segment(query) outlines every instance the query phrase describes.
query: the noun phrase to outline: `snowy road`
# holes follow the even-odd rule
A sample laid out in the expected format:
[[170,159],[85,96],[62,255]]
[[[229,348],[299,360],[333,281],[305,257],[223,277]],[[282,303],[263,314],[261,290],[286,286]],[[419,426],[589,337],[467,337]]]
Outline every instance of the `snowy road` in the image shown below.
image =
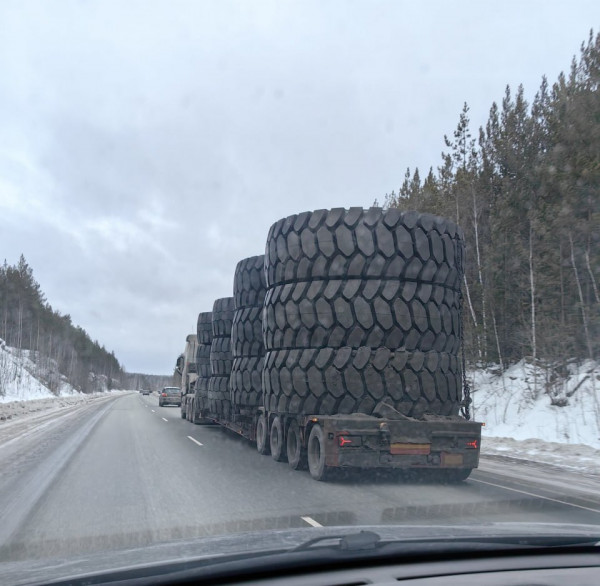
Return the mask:
[[181,538],[262,529],[339,525],[418,524],[454,524],[517,521],[530,522],[600,523],[600,485],[598,477],[504,458],[486,456],[468,481],[459,485],[423,484],[389,475],[354,474],[329,483],[314,482],[306,472],[298,472],[259,454],[251,444],[217,427],[195,426],[180,418],[179,407],[158,408],[156,396],[130,394],[73,408],[50,417],[40,417],[37,425],[12,430],[20,439],[11,441],[9,432],[0,433],[0,561],[52,558],[147,545]]

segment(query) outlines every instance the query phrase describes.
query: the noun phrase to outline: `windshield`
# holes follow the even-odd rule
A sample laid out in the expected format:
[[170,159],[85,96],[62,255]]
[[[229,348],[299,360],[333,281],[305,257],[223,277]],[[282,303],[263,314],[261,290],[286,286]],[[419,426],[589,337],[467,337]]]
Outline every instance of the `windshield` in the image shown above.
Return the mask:
[[[69,574],[56,560],[92,559],[85,572],[120,563],[114,555],[135,550],[128,565],[212,553],[211,538],[228,536],[225,553],[258,549],[290,530],[281,547],[296,546],[325,531],[366,528],[379,534],[439,538],[443,528],[493,534],[503,523],[519,523],[513,532],[538,536],[542,527],[561,536],[585,524],[600,528],[600,38],[598,1],[518,2],[285,1],[271,0],[8,2],[0,4],[0,470],[0,574],[26,584],[32,567],[53,577]],[[149,548],[190,541],[194,547],[150,555]]]

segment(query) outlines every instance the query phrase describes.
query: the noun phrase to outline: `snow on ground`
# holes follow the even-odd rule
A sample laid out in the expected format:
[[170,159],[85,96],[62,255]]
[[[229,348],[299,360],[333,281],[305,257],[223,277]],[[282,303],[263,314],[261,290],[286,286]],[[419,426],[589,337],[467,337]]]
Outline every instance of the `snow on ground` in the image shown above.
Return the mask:
[[600,474],[600,365],[589,360],[579,365],[569,365],[567,378],[553,380],[547,372],[523,360],[509,368],[502,374],[499,369],[479,369],[470,373],[470,381],[474,389],[472,410],[476,421],[484,422],[482,446],[482,454],[496,455],[557,465],[568,468]]
[[[86,403],[98,397],[108,396],[106,392],[102,393],[84,394],[77,391],[63,377],[58,382],[58,390],[56,395],[34,375],[38,369],[37,365],[31,360],[29,351],[12,348],[8,346],[0,338],[0,423],[44,412],[56,411],[76,405]],[[124,392],[122,391],[112,391],[111,393]]]
[[63,377],[57,380],[58,391],[56,395],[35,375],[40,369],[30,358],[30,352],[26,350],[19,350],[8,346],[0,338],[0,403],[6,403],[16,401],[29,401],[39,399],[51,399],[57,397],[71,396],[79,394]]
[[[567,377],[553,379],[546,371],[523,360],[501,373],[499,368],[480,368],[469,373],[473,401],[472,412],[474,420],[484,422],[482,448],[482,455],[500,456],[555,465],[600,475],[600,364],[591,361],[569,365]],[[58,397],[35,377],[36,365],[30,360],[28,351],[18,351],[7,346],[0,339],[0,423],[51,410],[58,410],[92,400],[93,396],[79,393],[65,381],[61,381]]]

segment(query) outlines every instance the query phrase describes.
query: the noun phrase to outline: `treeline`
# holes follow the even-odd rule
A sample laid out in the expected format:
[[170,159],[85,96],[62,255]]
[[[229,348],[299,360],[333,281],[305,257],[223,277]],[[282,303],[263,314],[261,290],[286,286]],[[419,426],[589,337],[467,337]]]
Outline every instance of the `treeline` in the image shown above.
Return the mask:
[[7,265],[6,259],[0,269],[0,336],[8,345],[23,351],[29,351],[28,356],[35,365],[36,375],[54,392],[58,391],[62,375],[77,389],[84,392],[90,392],[104,388],[111,388],[124,373],[113,352],[109,352],[96,341],[92,340],[83,328],[73,325],[70,317],[52,309],[34,278],[32,270],[22,255],[16,266]]
[[146,389],[157,392],[166,386],[174,386],[174,380],[173,376],[161,375],[152,375],[140,373],[125,373],[121,380],[123,383],[123,388],[134,390],[142,390]]
[[551,87],[544,77],[532,103],[526,102],[522,85],[515,92],[508,86],[500,103],[491,106],[487,124],[474,135],[470,127],[469,108],[465,102],[454,136],[444,138],[447,149],[436,172],[432,168],[424,178],[418,170],[408,169],[398,193],[387,194],[384,205],[430,212],[453,219],[464,229],[467,245],[467,266],[463,286],[465,330],[465,347],[472,362],[499,363],[505,367],[525,357],[556,366],[568,359],[597,358],[600,344],[600,300],[598,282],[600,266],[600,37],[591,32],[588,41],[582,44],[579,57],[573,59],[569,75],[561,74]]

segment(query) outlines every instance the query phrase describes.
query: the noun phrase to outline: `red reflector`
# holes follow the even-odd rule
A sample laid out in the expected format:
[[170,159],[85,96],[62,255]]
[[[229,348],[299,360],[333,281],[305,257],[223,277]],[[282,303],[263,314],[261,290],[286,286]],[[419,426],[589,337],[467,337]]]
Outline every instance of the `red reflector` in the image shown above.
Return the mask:
[[466,443],[466,448],[478,449],[478,440],[473,440]]
[[344,438],[343,436],[339,436],[339,446],[342,447],[344,446],[352,443],[352,440],[348,438]]

